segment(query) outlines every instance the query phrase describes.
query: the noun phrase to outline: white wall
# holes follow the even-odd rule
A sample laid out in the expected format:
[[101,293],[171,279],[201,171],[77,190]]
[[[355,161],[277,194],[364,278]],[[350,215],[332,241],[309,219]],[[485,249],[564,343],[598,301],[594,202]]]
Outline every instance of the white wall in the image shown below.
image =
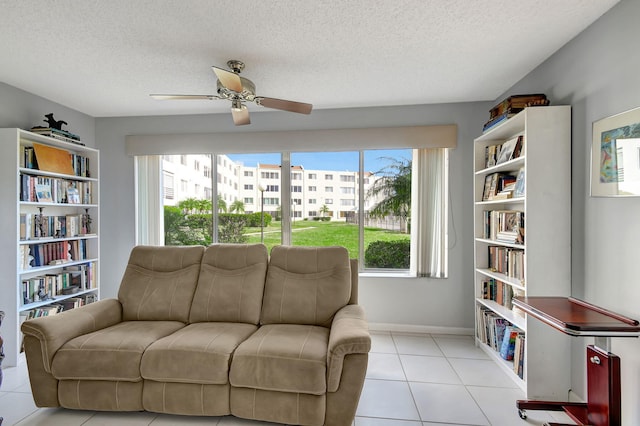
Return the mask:
[[63,129],[79,135],[83,143],[89,146],[95,146],[95,119],[85,114],[16,88],[0,82],[0,128],[16,128],[29,129],[35,126],[46,126],[44,115],[53,112],[55,120],[65,120],[69,125],[63,125]]
[[[554,104],[569,104],[573,105],[572,118],[572,290],[573,296],[636,319],[640,319],[640,275],[637,270],[640,235],[640,198],[590,198],[589,193],[592,122],[640,106],[640,58],[637,47],[640,31],[637,20],[640,15],[640,2],[636,0],[623,0],[600,19],[564,47],[505,94],[546,92]],[[621,356],[623,412],[623,425],[640,425],[640,339],[612,339],[612,352]],[[573,338],[573,388],[580,395],[585,395],[585,345],[591,343],[591,339]]]
[[481,133],[482,125],[488,117],[489,103],[454,104],[333,110],[317,110],[307,117],[294,116],[281,112],[252,112],[252,123],[249,129],[233,127],[229,114],[161,117],[102,118],[96,119],[96,136],[101,153],[102,249],[102,296],[115,296],[130,250],[134,243],[134,220],[133,159],[125,155],[124,136],[132,134],[197,133],[279,130],[291,130],[446,124],[458,124],[458,148],[450,153],[450,167],[452,215],[451,225],[450,276],[447,280],[386,278],[362,278],[360,288],[360,301],[365,306],[369,320],[376,323],[395,323],[421,326],[473,328],[472,259],[472,224],[470,215],[472,196],[472,139]]

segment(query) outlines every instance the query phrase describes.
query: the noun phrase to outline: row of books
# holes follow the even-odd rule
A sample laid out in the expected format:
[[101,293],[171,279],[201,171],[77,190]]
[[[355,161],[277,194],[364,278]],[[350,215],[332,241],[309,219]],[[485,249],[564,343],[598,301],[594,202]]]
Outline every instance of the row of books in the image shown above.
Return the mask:
[[47,216],[40,214],[20,213],[20,240],[30,240],[42,238],[65,238],[90,235],[88,226],[90,222],[90,218],[85,214],[51,216]]
[[488,268],[493,271],[501,273],[509,277],[517,279],[524,285],[525,252],[521,249],[499,246],[488,246]]
[[25,270],[30,268],[51,265],[62,264],[73,261],[87,260],[87,247],[86,240],[67,240],[57,242],[37,244],[20,244],[20,263]]
[[34,176],[25,174],[21,174],[20,201],[29,202],[40,202],[70,204],[91,204],[93,200],[93,187],[92,182],[78,181],[42,176]]
[[505,194],[506,191],[513,191],[517,181],[517,176],[506,173],[495,172],[486,176],[485,179],[482,197],[482,201],[488,201],[507,198],[511,198],[511,196]]
[[31,132],[50,137],[67,142],[76,143],[74,144],[85,145],[81,141],[79,136],[75,134],[68,131],[63,130],[49,127],[43,127],[38,126],[31,128]]
[[524,212],[515,210],[485,210],[483,213],[483,238],[514,244],[524,244],[525,233]]
[[[84,177],[91,177],[90,166],[90,159],[87,157],[73,153],[69,153],[69,157],[73,171],[75,176]],[[39,170],[37,158],[34,147],[32,146],[21,146],[22,151],[20,157],[20,167],[35,170]]]
[[[524,345],[525,333],[508,321],[486,307],[482,305],[477,305],[476,312],[478,323],[478,327],[476,331],[477,337],[482,343],[486,344],[499,353],[500,357],[505,360],[514,362],[514,372],[522,377],[522,370],[524,363]],[[516,361],[516,345],[518,353]],[[522,364],[521,366],[515,363]]]
[[490,117],[483,127],[483,133],[512,117],[526,108],[530,106],[545,106],[550,103],[545,94],[526,94],[524,95],[514,95],[507,98],[497,104],[497,105],[490,109]]
[[524,143],[524,135],[520,135],[506,141],[501,144],[490,145],[485,148],[485,168],[492,167],[520,157],[523,151]]
[[513,306],[512,301],[514,294],[514,290],[512,286],[501,281],[491,278],[489,278],[481,282],[482,290],[482,298],[486,300],[492,300],[504,307],[511,310]]
[[490,109],[490,119],[492,119],[507,113],[515,114],[521,111],[526,107],[531,106],[535,106],[548,105],[548,101],[545,94],[522,94],[520,95],[513,95],[506,98]]
[[64,295],[72,294],[78,291],[82,291],[97,288],[94,263],[92,262],[86,264],[69,266],[64,268],[59,272],[34,277],[22,280],[21,285],[22,303],[25,305],[37,302],[52,300],[56,297]]

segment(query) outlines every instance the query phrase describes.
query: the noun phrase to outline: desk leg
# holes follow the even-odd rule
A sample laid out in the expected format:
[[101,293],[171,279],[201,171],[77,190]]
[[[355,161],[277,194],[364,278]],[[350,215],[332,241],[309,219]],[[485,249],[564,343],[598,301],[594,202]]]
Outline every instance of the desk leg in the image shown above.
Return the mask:
[[589,422],[595,426],[608,425],[621,425],[621,392],[620,369],[620,357],[590,344],[587,348],[587,368],[588,402]]
[[621,424],[621,393],[620,370],[620,357],[590,344],[587,348],[587,403],[578,403],[551,401],[519,400],[516,403],[521,418],[526,419],[526,410],[564,411],[579,425],[608,426]]

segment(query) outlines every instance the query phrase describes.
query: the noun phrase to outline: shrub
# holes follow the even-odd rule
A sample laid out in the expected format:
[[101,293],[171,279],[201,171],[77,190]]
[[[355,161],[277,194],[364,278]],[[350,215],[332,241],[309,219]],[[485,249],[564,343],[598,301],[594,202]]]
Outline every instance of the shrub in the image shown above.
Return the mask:
[[365,251],[365,267],[372,268],[384,268],[409,269],[410,253],[410,241],[406,238],[405,240],[387,241],[375,241],[369,244]]
[[[251,227],[261,227],[261,212],[256,212],[254,213],[246,214],[247,222],[246,226]],[[268,213],[264,213],[264,225],[265,227],[269,226],[272,220],[272,216]]]
[[243,235],[244,228],[247,222],[247,215],[243,214],[232,214],[227,213],[218,215],[218,240],[222,243],[246,243],[248,239],[245,235]]

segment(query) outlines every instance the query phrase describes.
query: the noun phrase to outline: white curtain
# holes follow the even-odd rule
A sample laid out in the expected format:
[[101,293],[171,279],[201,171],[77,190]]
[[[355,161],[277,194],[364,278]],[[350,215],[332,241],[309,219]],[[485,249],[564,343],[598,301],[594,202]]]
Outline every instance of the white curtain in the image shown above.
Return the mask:
[[162,190],[163,186],[162,171],[162,156],[158,155],[146,155],[144,156],[135,156],[136,178],[136,244],[141,245],[164,245],[164,236],[163,197]]
[[412,259],[411,269],[418,277],[447,278],[448,271],[447,232],[448,205],[447,201],[448,187],[448,148],[426,148],[424,149],[415,149],[413,155],[412,174],[417,180],[412,187],[412,211],[419,213],[412,215],[411,227],[413,250],[415,255]]

